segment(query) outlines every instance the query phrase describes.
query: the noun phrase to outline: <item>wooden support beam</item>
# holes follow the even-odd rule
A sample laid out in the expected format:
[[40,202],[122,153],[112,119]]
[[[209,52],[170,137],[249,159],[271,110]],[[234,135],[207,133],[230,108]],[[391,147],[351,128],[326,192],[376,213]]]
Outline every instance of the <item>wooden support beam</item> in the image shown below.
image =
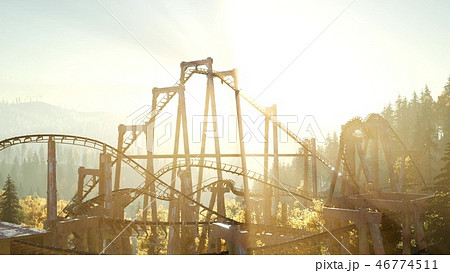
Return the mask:
[[372,161],[373,167],[373,187],[374,191],[378,191],[379,189],[379,154],[378,149],[379,151],[378,140],[378,134],[376,134],[373,139],[373,148],[372,152],[373,162]]
[[[153,159],[154,147],[154,139],[155,123],[153,122],[148,124],[145,131],[146,135],[146,150],[147,148],[146,168],[150,173],[154,173],[154,163]],[[146,194],[144,194],[142,218],[143,221],[146,222],[148,217],[148,211],[149,203],[148,205],[149,196]],[[147,189],[148,187],[151,192],[155,192],[154,178],[147,172],[145,181]],[[153,197],[151,197],[151,206],[152,221],[157,221],[157,200]],[[158,93],[153,91],[152,98],[152,111],[156,109],[157,105]],[[152,235],[154,239],[157,233],[156,227],[152,227]],[[153,119],[155,115],[153,111],[150,118]],[[151,248],[150,251],[154,251]]]
[[[361,146],[361,143],[359,142],[356,143],[358,157],[359,155],[360,165],[363,171],[367,184],[369,184],[373,183],[372,177],[371,176],[369,172],[368,165],[366,161],[365,156],[366,155]],[[359,192],[365,192],[365,188],[367,187],[362,187],[363,190],[361,190],[361,186]]]
[[[245,173],[247,172],[247,168],[245,152],[244,131],[243,132],[242,118],[240,98],[238,84],[238,80],[236,76],[235,81],[235,96],[236,108],[238,128],[239,139],[241,158],[241,163],[243,172]],[[248,180],[247,176],[243,176],[244,194],[244,199],[245,221],[247,223],[251,223],[251,212],[249,211],[250,203],[250,192]]]
[[428,247],[426,241],[425,242],[424,222],[421,218],[421,214],[423,210],[423,208],[422,208],[416,204],[412,203],[413,209],[413,220],[416,238],[419,250],[423,250],[427,248]]
[[[285,153],[279,154],[273,153],[269,153],[268,156],[273,158],[284,157],[297,158],[304,157],[304,154],[294,153]],[[163,159],[184,158],[185,154],[154,154],[153,157],[155,159]],[[221,153],[219,156],[222,158],[226,157],[227,158],[240,158],[242,155],[239,153]],[[133,159],[140,159],[144,160],[147,159],[147,155],[139,154],[132,155],[126,155]],[[244,155],[247,157],[265,157],[265,153],[248,153]],[[202,155],[205,158],[216,158],[219,154],[206,153]],[[191,152],[190,157],[193,158],[200,158],[200,154],[192,154]]]
[[358,233],[359,245],[359,254],[361,255],[365,255],[369,254],[369,250],[368,233],[368,229],[367,224],[359,224],[358,227],[359,235]]
[[311,140],[311,167],[312,176],[313,192],[313,197],[316,198],[318,197],[318,190],[317,171],[317,163],[316,140],[317,139],[313,138]]
[[353,209],[329,208],[323,208],[323,214],[325,219],[333,219],[338,220],[342,219],[354,222],[375,223],[381,223],[381,217],[382,217],[380,212],[364,211],[357,210]]
[[[179,226],[169,226],[169,233],[167,253],[170,255],[179,253]],[[168,218],[169,223],[178,222],[180,218],[178,206],[179,206],[179,200],[173,200],[169,202],[169,213]],[[179,142],[180,134],[181,114],[182,108],[181,110],[181,105],[179,102],[177,113],[175,133],[174,148],[174,154],[178,154]],[[171,187],[175,189],[176,181],[176,169],[173,169],[171,177]],[[173,165],[176,166],[176,158],[173,158]],[[176,193],[171,190],[171,194],[173,195]]]
[[112,197],[112,166],[111,155],[104,153],[100,153],[100,174],[99,195],[104,195],[103,214],[106,217],[111,218],[113,214]]
[[304,172],[303,179],[304,177],[303,184],[303,191],[307,196],[309,193],[309,163],[308,165],[309,158],[309,153],[308,148],[309,144],[306,138],[304,142],[306,146],[304,148],[304,154],[308,156],[303,156],[304,166],[303,168]]
[[[122,154],[118,153],[116,160],[115,174],[114,178],[115,180],[114,185],[114,189],[115,191],[120,189],[120,180],[121,172],[122,158]],[[125,129],[125,125],[121,124],[118,127],[118,141],[117,150],[121,152],[123,151],[123,138],[126,131]]]
[[47,169],[48,169],[47,176],[47,220],[52,221],[57,220],[57,195],[56,172],[56,147],[55,142],[50,135],[48,143],[48,157],[47,164],[48,162]]
[[[275,121],[272,122],[273,128],[272,126],[273,138],[273,174],[276,186],[282,186],[276,181],[279,181],[280,177],[279,170],[279,155],[280,157],[279,151],[278,126],[278,121],[274,122]],[[279,189],[275,189],[274,192],[273,204],[272,215],[276,215],[278,209],[279,199]],[[277,116],[277,105],[273,103],[272,107],[271,118]],[[278,120],[275,118],[271,120]]]
[[328,198],[326,204],[330,206],[333,201],[333,197],[339,174],[339,171],[342,158],[342,149],[339,149],[337,157],[336,162],[334,169],[330,186]]
[[[192,226],[186,226],[182,225],[181,230],[181,243],[180,254],[194,254],[195,248],[195,237],[197,236],[196,232],[197,232],[196,228]],[[186,198],[182,197],[180,210],[181,214],[181,219],[182,223],[187,222],[195,222],[194,212],[194,208],[189,206],[189,202]],[[188,170],[178,170],[178,176],[181,182],[181,193],[189,197],[192,193],[192,188],[189,184],[191,175]]]
[[[209,231],[207,226],[203,226],[199,242],[198,249],[197,253],[203,253],[205,250],[206,238]],[[214,205],[216,201],[217,191],[212,191],[210,201],[208,208],[211,210],[214,208]],[[205,222],[209,222],[211,218],[212,215],[210,211],[208,211],[205,218]]]
[[388,128],[384,128],[384,130],[382,130],[380,135],[380,139],[384,153],[388,170],[390,181],[390,186],[392,191],[399,192],[398,185],[397,181],[398,179],[394,171],[393,165],[393,161],[391,153],[391,148],[388,130],[390,130]]
[[379,226],[379,223],[368,223],[369,228],[371,235],[373,245],[375,254],[380,255],[384,255],[385,253],[381,234]]
[[[265,134],[264,152],[265,156],[264,157],[264,182],[268,184],[269,172],[269,159],[268,155],[269,149],[269,119],[266,115],[265,120],[265,131],[264,136]],[[271,224],[271,209],[272,203],[271,205],[272,194],[271,189],[272,188],[267,185],[265,185],[264,190],[264,202],[263,206],[264,206],[263,214],[264,220],[264,224],[269,225]],[[267,107],[266,110],[267,112]]]
[[[180,67],[183,69],[181,70],[185,70],[189,67],[195,67],[203,65],[208,65],[208,64],[213,62],[212,58],[210,57],[207,58],[202,60],[191,61],[187,62],[181,62]],[[182,75],[184,75],[183,73]]]
[[405,160],[406,162],[405,154],[402,154],[401,157],[400,172],[399,176],[398,185],[399,192],[402,192],[406,190],[405,172]]
[[355,181],[357,184],[356,177],[356,144],[358,141],[356,137],[352,136],[349,136],[345,139],[348,141],[346,145],[345,156],[346,168],[344,168],[346,175],[344,180],[342,181],[345,181],[344,185],[345,185],[344,189],[345,189],[342,193],[342,194],[347,195],[351,195],[357,193],[357,185],[354,184]]
[[85,174],[85,168],[83,167],[79,167],[78,171],[78,175],[77,192],[77,198],[76,202],[77,204],[81,204],[82,200],[83,193],[84,181],[86,175]]

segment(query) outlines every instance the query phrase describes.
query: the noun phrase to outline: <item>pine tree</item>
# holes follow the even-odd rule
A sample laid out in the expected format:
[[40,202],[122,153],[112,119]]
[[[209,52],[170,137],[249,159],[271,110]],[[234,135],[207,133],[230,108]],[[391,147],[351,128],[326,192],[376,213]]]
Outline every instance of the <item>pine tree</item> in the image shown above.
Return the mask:
[[401,139],[407,139],[410,137],[408,134],[410,131],[410,123],[408,120],[407,110],[408,104],[407,99],[400,96],[399,95],[395,103],[396,107],[394,120],[395,120],[394,127],[399,135]]
[[433,176],[435,159],[434,153],[439,149],[436,143],[437,137],[436,112],[435,114],[435,103],[427,86],[426,85],[423,94],[422,92],[421,101],[421,108],[420,119],[421,125],[423,132],[422,148],[425,161],[425,174],[429,181],[431,181]]
[[10,222],[11,223],[20,224],[22,220],[22,209],[19,203],[18,195],[17,194],[16,187],[13,181],[9,175],[3,188],[3,192],[0,196],[0,221]]
[[439,127],[440,138],[442,143],[445,143],[450,142],[450,76],[447,83],[444,87],[444,90],[440,96],[438,97],[437,104],[437,111],[440,128]]
[[428,237],[430,241],[429,252],[432,254],[450,254],[450,143],[448,143],[444,155],[441,159],[445,165],[440,169],[441,173],[435,177],[435,182],[433,189],[435,193],[434,196],[430,201],[427,215]]
[[388,105],[384,107],[383,112],[382,110],[381,114],[389,123],[390,124],[394,124],[395,122],[395,112],[393,108],[391,103],[388,104]]

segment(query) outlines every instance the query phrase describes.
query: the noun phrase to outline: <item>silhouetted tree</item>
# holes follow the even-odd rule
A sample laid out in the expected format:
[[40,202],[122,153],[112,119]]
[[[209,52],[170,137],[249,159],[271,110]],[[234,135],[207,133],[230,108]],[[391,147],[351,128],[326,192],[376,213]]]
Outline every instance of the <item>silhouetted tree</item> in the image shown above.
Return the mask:
[[435,177],[435,182],[433,189],[435,193],[433,198],[430,200],[429,207],[427,214],[428,237],[430,241],[429,250],[431,254],[450,254],[450,143],[448,143],[444,155],[441,159],[445,165],[440,169],[440,174]]
[[422,140],[422,146],[423,156],[425,160],[425,170],[426,178],[431,182],[434,172],[434,167],[433,169],[435,158],[436,158],[434,154],[437,151],[438,147],[436,143],[437,137],[436,115],[435,112],[435,103],[427,86],[426,85],[420,99],[421,105],[419,119],[421,130]]
[[19,203],[19,199],[17,194],[16,187],[13,181],[9,175],[3,188],[3,192],[0,196],[0,220],[3,221],[18,224],[20,224],[22,220],[22,209]]
[[450,76],[447,83],[444,87],[444,90],[440,96],[439,96],[436,104],[436,108],[439,125],[439,131],[440,135],[441,143],[446,143],[450,142]]

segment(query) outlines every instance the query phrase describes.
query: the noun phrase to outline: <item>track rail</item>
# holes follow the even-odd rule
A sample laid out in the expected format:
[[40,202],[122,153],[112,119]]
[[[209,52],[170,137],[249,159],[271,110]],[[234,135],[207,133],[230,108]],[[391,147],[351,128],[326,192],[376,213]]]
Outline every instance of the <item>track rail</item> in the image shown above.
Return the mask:
[[[213,76],[218,78],[233,90],[239,93],[240,96],[256,109],[262,114],[267,117],[283,131],[296,142],[300,145],[310,153],[312,153],[311,147],[306,143],[297,135],[293,132],[286,126],[279,121],[278,121],[276,117],[266,112],[264,108],[258,104],[253,100],[242,92],[242,91],[235,88],[233,80],[229,77],[225,77],[223,73],[214,71]],[[332,164],[322,155],[316,151],[316,158],[327,167],[332,170],[334,170],[333,164]],[[196,68],[197,69],[192,69],[192,73],[208,75],[208,71],[206,69]]]
[[[314,200],[306,196],[304,192],[297,188],[287,184],[277,186],[278,182],[269,177],[267,182],[266,182],[263,175],[250,170],[244,173],[243,169],[241,167],[229,164],[223,163],[219,166],[215,161],[202,160],[198,159],[191,159],[188,163],[183,159],[179,159],[174,163],[172,162],[162,167],[153,175],[160,179],[165,174],[175,169],[190,167],[199,167],[221,171],[241,176],[245,176],[254,181],[268,186],[272,188],[277,189],[286,196],[292,195],[309,201]],[[146,194],[160,200],[169,201],[176,199],[178,197],[172,196],[167,190],[164,194],[159,195],[144,188],[144,182],[135,189],[127,188],[112,192],[115,195],[126,194],[131,196],[130,204],[140,196]],[[206,190],[222,184],[232,191],[235,195],[244,196],[244,189],[236,186],[235,182],[229,179],[225,179],[207,184],[199,189],[195,189],[189,196],[194,196],[197,192]],[[97,196],[67,210],[66,213],[76,213],[89,213],[95,206],[103,201],[103,196]],[[255,191],[250,191],[250,197],[262,197],[265,195],[261,192]]]
[[[156,192],[155,191],[156,196],[172,193],[176,198],[183,197],[187,199],[190,202],[232,223],[239,223],[239,222],[220,214],[179,191],[163,181],[159,178],[122,152],[119,151],[113,147],[103,142],[90,138],[72,135],[50,134],[38,134],[34,135],[27,135],[14,137],[0,141],[0,151],[16,145],[31,143],[47,143],[51,139],[57,143],[79,146],[95,149],[101,151],[103,151],[116,159],[120,155],[123,162],[125,163],[145,179],[147,175],[150,175],[154,180]],[[136,190],[144,192],[148,190],[144,182]]]
[[[144,126],[145,129],[149,124],[154,123],[156,118],[167,105],[175,96],[177,92],[167,92],[169,93],[164,93],[162,98],[156,103],[156,109],[151,109],[143,114],[139,121],[135,124],[137,125]],[[92,177],[83,185],[83,192],[81,200],[77,200],[77,196],[75,194],[68,204],[68,206],[73,205],[76,201],[80,202],[85,199],[98,183],[98,180],[94,180]],[[124,136],[123,144],[122,153],[125,153],[139,137],[144,131],[137,131],[135,132],[126,132]],[[187,71],[185,78],[185,83],[192,77],[193,73],[193,68]],[[180,86],[180,80],[173,86]],[[116,164],[117,158],[112,162],[112,165]]]

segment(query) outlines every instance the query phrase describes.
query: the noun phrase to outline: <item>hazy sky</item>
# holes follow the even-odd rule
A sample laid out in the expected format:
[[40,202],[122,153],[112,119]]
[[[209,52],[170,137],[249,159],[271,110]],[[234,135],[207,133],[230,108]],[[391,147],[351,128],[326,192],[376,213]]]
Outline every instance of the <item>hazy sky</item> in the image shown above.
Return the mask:
[[[351,117],[380,111],[389,101],[393,102],[399,94],[408,96],[415,90],[420,92],[427,83],[435,97],[442,91],[450,72],[450,0],[431,1],[358,0],[285,72],[266,90],[268,86],[351,1],[347,0],[279,1],[123,1],[100,0],[110,11],[134,36],[171,74],[167,73],[95,0],[63,1],[16,1],[0,1],[0,99],[9,99],[41,96],[43,101],[81,111],[115,111],[128,114],[143,104],[150,104],[151,89],[156,86],[171,86],[179,76],[179,62],[213,57],[215,70],[239,68],[241,88],[263,105],[278,104],[280,114],[314,115],[321,127],[337,129]],[[189,92],[200,101],[204,100],[204,81],[198,79]],[[217,94],[218,98],[231,95],[229,90],[224,89]],[[197,104],[192,98],[188,98],[188,105]]]

